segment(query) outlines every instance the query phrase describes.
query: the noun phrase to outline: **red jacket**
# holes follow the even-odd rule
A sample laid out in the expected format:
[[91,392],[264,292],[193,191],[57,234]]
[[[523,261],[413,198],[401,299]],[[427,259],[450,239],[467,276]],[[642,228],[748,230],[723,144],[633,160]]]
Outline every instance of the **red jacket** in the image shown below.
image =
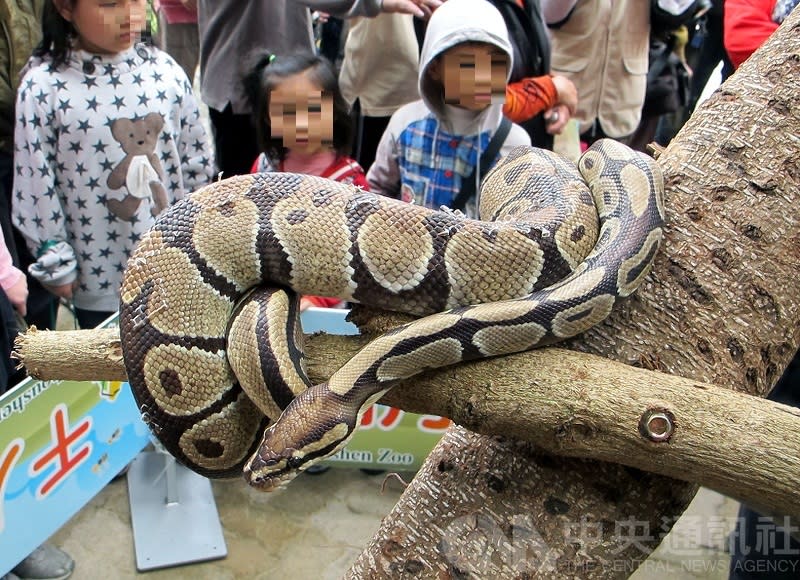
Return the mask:
[[725,48],[733,64],[737,68],[743,62],[779,27],[772,19],[772,14],[777,0],[725,0],[724,9],[724,42]]
[[[355,185],[369,192],[369,185],[366,179],[365,173],[357,161],[345,156],[340,156],[330,166],[318,176],[328,178],[335,181]],[[275,171],[276,170],[262,152],[255,160],[251,168],[251,173]],[[280,163],[277,169],[279,171],[283,171],[283,164]]]

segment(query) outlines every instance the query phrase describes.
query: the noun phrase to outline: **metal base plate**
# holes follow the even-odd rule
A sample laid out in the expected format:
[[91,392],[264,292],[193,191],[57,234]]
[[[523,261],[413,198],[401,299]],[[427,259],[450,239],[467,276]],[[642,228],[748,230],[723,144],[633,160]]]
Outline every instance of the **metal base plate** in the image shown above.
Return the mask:
[[223,558],[228,555],[215,502],[209,480],[176,463],[170,455],[156,452],[142,452],[131,463],[127,476],[137,570],[144,571]]

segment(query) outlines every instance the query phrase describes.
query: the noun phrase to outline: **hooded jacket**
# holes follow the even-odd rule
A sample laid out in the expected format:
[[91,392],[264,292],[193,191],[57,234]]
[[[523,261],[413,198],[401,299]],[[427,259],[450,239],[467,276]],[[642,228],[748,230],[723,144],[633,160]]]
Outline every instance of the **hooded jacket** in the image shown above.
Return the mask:
[[[494,45],[507,54],[509,64],[506,82],[513,67],[513,52],[504,20],[496,8],[484,0],[449,0],[435,11],[428,24],[421,55],[418,86],[421,100],[406,105],[394,113],[377,149],[376,158],[368,174],[371,191],[429,207],[449,206],[460,190],[463,180],[474,172],[477,192],[481,177],[477,162],[502,121],[503,102],[493,102],[481,111],[473,111],[445,104],[441,84],[430,76],[429,70],[435,59],[454,46],[468,42],[480,42]],[[513,125],[497,157],[505,155],[515,146],[530,145],[529,135],[519,125]],[[468,214],[473,211],[468,203]]]
[[213,180],[214,159],[189,80],[172,58],[158,49],[141,44],[112,55],[100,55],[73,49],[65,65],[53,69],[48,57],[33,62],[21,82],[16,105],[15,145],[12,222],[23,235],[36,261],[28,270],[34,278],[51,287],[79,281],[72,298],[77,308],[101,312],[116,310],[119,304],[119,290],[130,251],[152,225],[162,203],[169,204]]

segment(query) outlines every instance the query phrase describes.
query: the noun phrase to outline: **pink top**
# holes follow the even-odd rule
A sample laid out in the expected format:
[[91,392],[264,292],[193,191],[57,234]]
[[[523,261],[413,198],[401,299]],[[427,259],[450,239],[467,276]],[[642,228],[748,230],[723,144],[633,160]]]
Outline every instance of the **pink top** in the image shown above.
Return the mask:
[[185,7],[180,0],[154,0],[154,9],[163,11],[167,21],[170,24],[174,24],[197,23],[197,14],[196,10],[191,10]]
[[21,270],[13,266],[11,256],[1,232],[0,234],[0,287],[2,287],[5,291],[15,285],[24,274]]
[[336,153],[332,151],[324,151],[310,155],[305,155],[290,150],[282,164],[280,171],[323,176],[326,169],[336,161]]

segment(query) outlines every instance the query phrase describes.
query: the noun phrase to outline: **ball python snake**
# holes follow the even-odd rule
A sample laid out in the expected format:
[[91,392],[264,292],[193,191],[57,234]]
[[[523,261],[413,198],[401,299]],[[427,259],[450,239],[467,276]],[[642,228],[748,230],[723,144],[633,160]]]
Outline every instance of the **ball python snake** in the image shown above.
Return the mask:
[[[481,189],[481,221],[466,218],[459,212],[422,208],[321,178],[285,173],[259,174],[229,178],[204,187],[167,209],[131,254],[121,290],[120,335],[129,382],[144,419],[156,437],[180,461],[200,474],[217,478],[243,472],[251,485],[264,490],[279,488],[311,464],[338,451],[351,438],[364,411],[398,381],[425,370],[469,360],[524,351],[577,335],[605,319],[618,299],[630,295],[648,274],[663,235],[663,180],[656,162],[612,140],[598,141],[575,164],[547,151],[518,147],[487,174]],[[323,384],[311,387],[305,374],[294,293],[330,296],[423,317],[374,339]],[[249,349],[245,355],[233,355],[235,347]]]

